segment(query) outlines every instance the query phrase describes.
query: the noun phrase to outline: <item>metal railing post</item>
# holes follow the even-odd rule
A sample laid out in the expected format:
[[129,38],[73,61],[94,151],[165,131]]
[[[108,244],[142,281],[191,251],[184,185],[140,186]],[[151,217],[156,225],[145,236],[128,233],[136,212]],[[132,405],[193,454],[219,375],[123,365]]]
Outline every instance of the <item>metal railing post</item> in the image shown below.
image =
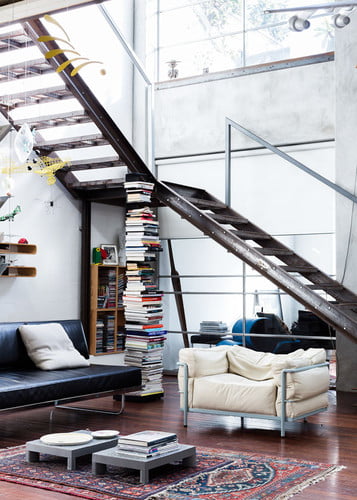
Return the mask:
[[242,270],[243,277],[242,284],[242,332],[243,346],[246,346],[246,264],[244,261],[242,264],[243,269]]
[[225,202],[228,207],[231,203],[231,125],[230,121],[226,118],[225,135]]

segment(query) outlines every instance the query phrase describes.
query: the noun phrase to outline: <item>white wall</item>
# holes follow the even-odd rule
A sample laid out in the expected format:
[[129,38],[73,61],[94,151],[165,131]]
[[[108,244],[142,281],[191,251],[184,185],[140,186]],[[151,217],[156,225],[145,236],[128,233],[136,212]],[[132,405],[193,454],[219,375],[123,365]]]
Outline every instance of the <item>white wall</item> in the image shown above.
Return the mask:
[[[46,179],[32,172],[12,174],[13,186],[11,192],[14,196],[0,209],[0,216],[8,213],[19,204],[22,212],[15,216],[14,221],[0,222],[0,231],[5,233],[4,241],[16,242],[23,236],[31,244],[37,245],[37,255],[11,255],[15,260],[14,265],[35,266],[37,270],[37,277],[0,278],[0,294],[1,298],[0,321],[10,321],[62,319],[79,318],[80,277],[80,261],[81,221],[79,205],[58,182],[52,186],[47,185]],[[0,154],[2,158],[10,158],[11,150],[8,139],[1,144]],[[4,180],[6,174],[0,174],[0,181]]]

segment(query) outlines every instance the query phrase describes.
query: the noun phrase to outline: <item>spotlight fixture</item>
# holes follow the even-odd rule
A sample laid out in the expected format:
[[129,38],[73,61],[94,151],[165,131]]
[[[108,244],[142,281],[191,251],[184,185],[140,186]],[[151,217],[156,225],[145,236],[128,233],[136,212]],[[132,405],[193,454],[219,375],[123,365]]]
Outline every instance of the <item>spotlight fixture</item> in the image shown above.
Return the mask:
[[290,30],[297,32],[300,32],[309,28],[310,26],[310,22],[308,19],[300,17],[296,15],[292,16],[289,20],[289,26]]
[[332,25],[337,28],[342,28],[346,26],[350,23],[350,17],[342,13],[337,13],[339,14],[335,14],[332,18]]
[[349,15],[357,6],[357,0],[353,0],[349,2],[339,1],[309,5],[276,9],[269,9],[264,11],[266,14],[294,12],[296,14],[289,18],[289,28],[293,31],[300,32],[309,28],[311,23],[308,19],[313,15],[315,11],[325,11],[319,16],[331,15],[332,13],[331,24],[337,28],[342,28],[348,25],[351,20]]

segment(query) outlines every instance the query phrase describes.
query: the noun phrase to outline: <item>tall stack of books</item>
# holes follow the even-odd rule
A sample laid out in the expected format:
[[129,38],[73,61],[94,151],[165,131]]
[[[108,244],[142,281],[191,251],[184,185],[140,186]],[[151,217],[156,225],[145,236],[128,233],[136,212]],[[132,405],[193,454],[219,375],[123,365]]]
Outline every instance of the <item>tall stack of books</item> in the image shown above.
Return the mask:
[[[127,279],[126,288],[123,295],[123,302],[125,310],[125,321],[126,335],[124,364],[141,367],[142,373],[142,390],[132,393],[131,396],[159,396],[163,395],[162,378],[163,369],[162,358],[166,332],[163,325],[162,292],[158,289],[154,266],[157,258],[158,252],[162,250],[159,235],[159,225],[155,215],[150,207],[145,204],[138,204],[137,200],[133,201],[128,192],[127,204],[135,203],[135,208],[127,209],[126,226],[126,243]],[[125,186],[132,184],[126,181]],[[137,185],[139,181],[135,181]]]
[[118,442],[118,454],[130,457],[145,458],[151,458],[177,449],[179,446],[176,434],[167,432],[146,430],[148,431],[142,431],[125,436],[119,437]]

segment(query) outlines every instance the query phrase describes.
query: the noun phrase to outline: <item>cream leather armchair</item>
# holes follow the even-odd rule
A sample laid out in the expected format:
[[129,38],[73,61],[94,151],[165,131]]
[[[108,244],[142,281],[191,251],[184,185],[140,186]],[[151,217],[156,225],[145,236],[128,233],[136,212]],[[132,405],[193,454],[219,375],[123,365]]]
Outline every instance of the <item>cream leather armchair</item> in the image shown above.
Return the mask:
[[184,425],[187,426],[189,412],[198,412],[240,416],[243,422],[244,417],[271,419],[280,421],[281,437],[285,436],[285,422],[298,420],[326,410],[328,406],[329,373],[325,349],[310,348],[306,350],[300,349],[288,354],[275,354],[255,351],[241,346],[220,346],[211,348],[186,348],[180,350],[178,379],[180,394],[180,406],[184,413]]

